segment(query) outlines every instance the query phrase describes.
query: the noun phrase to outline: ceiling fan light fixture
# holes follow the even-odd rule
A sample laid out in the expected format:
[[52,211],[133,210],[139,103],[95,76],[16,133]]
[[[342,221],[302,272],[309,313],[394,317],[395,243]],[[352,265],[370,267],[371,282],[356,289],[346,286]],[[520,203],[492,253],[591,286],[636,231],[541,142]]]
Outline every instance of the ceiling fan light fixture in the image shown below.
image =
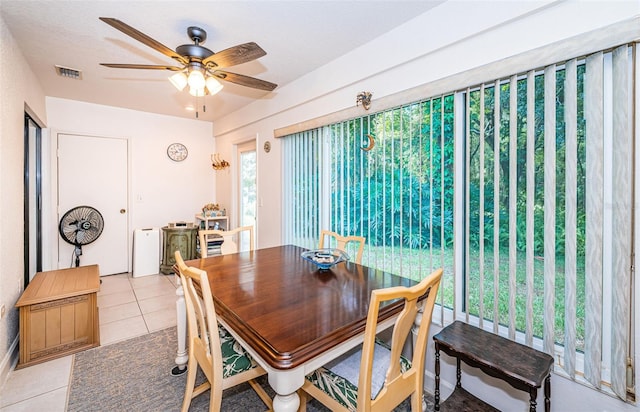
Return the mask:
[[189,94],[196,97],[203,97],[205,94],[205,89],[204,87],[200,88],[195,88],[192,86],[190,86],[189,90]]
[[188,83],[191,89],[195,89],[197,90],[204,89],[206,82],[203,74],[202,71],[198,70],[191,70],[188,77]]
[[223,89],[223,85],[219,82],[213,77],[209,76],[206,80],[206,87],[210,95],[214,95]]
[[[198,118],[198,102],[205,100],[198,97],[217,94],[223,87],[217,79],[228,81],[243,86],[266,91],[273,91],[278,85],[263,80],[235,73],[219,70],[224,68],[241,64],[252,61],[266,55],[265,51],[254,42],[250,42],[234,46],[215,53],[202,45],[206,39],[206,31],[193,25],[187,29],[187,34],[194,44],[186,44],[178,46],[175,51],[118,19],[107,17],[100,17],[99,19],[119,31],[176,61],[179,65],[118,64],[112,63],[99,63],[104,66],[114,68],[133,69],[168,70],[176,72],[168,78],[179,91],[183,91],[188,84],[190,94],[195,97],[195,103],[196,118]],[[203,103],[202,108],[204,113],[206,109]]]
[[170,82],[180,91],[184,90],[188,83],[187,77],[183,72],[179,72],[169,77]]

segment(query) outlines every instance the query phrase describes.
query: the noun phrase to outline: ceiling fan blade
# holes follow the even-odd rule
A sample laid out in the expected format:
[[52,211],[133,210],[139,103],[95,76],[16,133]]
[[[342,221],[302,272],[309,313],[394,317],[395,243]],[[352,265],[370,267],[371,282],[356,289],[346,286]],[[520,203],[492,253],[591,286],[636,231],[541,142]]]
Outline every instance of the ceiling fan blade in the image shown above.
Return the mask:
[[99,19],[124,33],[125,34],[137,40],[161,53],[186,65],[189,61],[171,49],[165,46],[154,39],[121,21],[115,18],[101,17]]
[[180,71],[185,68],[174,66],[155,65],[133,64],[121,64],[103,63],[99,63],[101,65],[112,68],[136,69],[144,69],[161,70]]
[[201,62],[205,65],[212,64],[216,67],[221,68],[228,67],[251,61],[266,55],[266,52],[254,42],[250,42],[225,49],[206,58]]
[[210,73],[214,76],[220,79],[244,86],[258,89],[263,90],[270,91],[274,90],[277,86],[277,84],[251,77],[235,73],[228,72],[224,71],[219,71],[217,70]]

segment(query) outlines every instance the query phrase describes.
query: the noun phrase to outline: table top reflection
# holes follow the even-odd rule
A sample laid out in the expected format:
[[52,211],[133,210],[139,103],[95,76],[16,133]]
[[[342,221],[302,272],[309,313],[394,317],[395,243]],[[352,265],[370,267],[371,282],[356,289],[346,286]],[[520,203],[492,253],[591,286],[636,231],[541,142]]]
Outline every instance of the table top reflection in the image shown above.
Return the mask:
[[[222,255],[187,261],[188,265],[205,270],[208,275],[217,314],[274,369],[289,369],[294,368],[345,341],[364,332],[370,297],[372,290],[396,286],[412,286],[414,281],[351,262],[343,262],[327,270],[321,270],[300,256],[306,249],[291,245],[288,245],[226,255]],[[381,311],[379,321],[390,318],[400,311],[403,302],[397,301],[386,305]]]

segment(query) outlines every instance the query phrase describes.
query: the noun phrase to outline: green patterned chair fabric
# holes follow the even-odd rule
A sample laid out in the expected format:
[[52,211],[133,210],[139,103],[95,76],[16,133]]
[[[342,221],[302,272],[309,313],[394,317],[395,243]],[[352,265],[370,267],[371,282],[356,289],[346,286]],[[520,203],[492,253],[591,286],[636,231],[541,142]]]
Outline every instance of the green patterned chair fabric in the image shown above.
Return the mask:
[[[362,352],[361,349],[344,358],[340,358],[339,361],[319,368],[310,374],[306,376],[306,379],[319,389],[326,393],[351,411],[356,411],[357,407],[358,383]],[[374,399],[382,388],[389,362],[390,347],[383,341],[376,339],[376,345],[374,356],[372,390],[372,399]],[[400,357],[401,369],[403,373],[410,369],[412,363],[408,360],[404,356]]]
[[226,378],[257,367],[257,363],[236,340],[222,325],[218,324],[218,331],[220,339],[223,364],[223,376]]

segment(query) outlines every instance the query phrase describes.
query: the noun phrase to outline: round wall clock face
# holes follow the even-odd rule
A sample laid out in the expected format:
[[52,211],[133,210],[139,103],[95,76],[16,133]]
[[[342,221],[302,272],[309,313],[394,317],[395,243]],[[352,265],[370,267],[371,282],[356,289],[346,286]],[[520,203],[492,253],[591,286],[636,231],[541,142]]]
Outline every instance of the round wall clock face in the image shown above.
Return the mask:
[[182,161],[188,156],[188,151],[185,145],[178,143],[173,143],[167,147],[167,154],[170,159],[177,162]]

